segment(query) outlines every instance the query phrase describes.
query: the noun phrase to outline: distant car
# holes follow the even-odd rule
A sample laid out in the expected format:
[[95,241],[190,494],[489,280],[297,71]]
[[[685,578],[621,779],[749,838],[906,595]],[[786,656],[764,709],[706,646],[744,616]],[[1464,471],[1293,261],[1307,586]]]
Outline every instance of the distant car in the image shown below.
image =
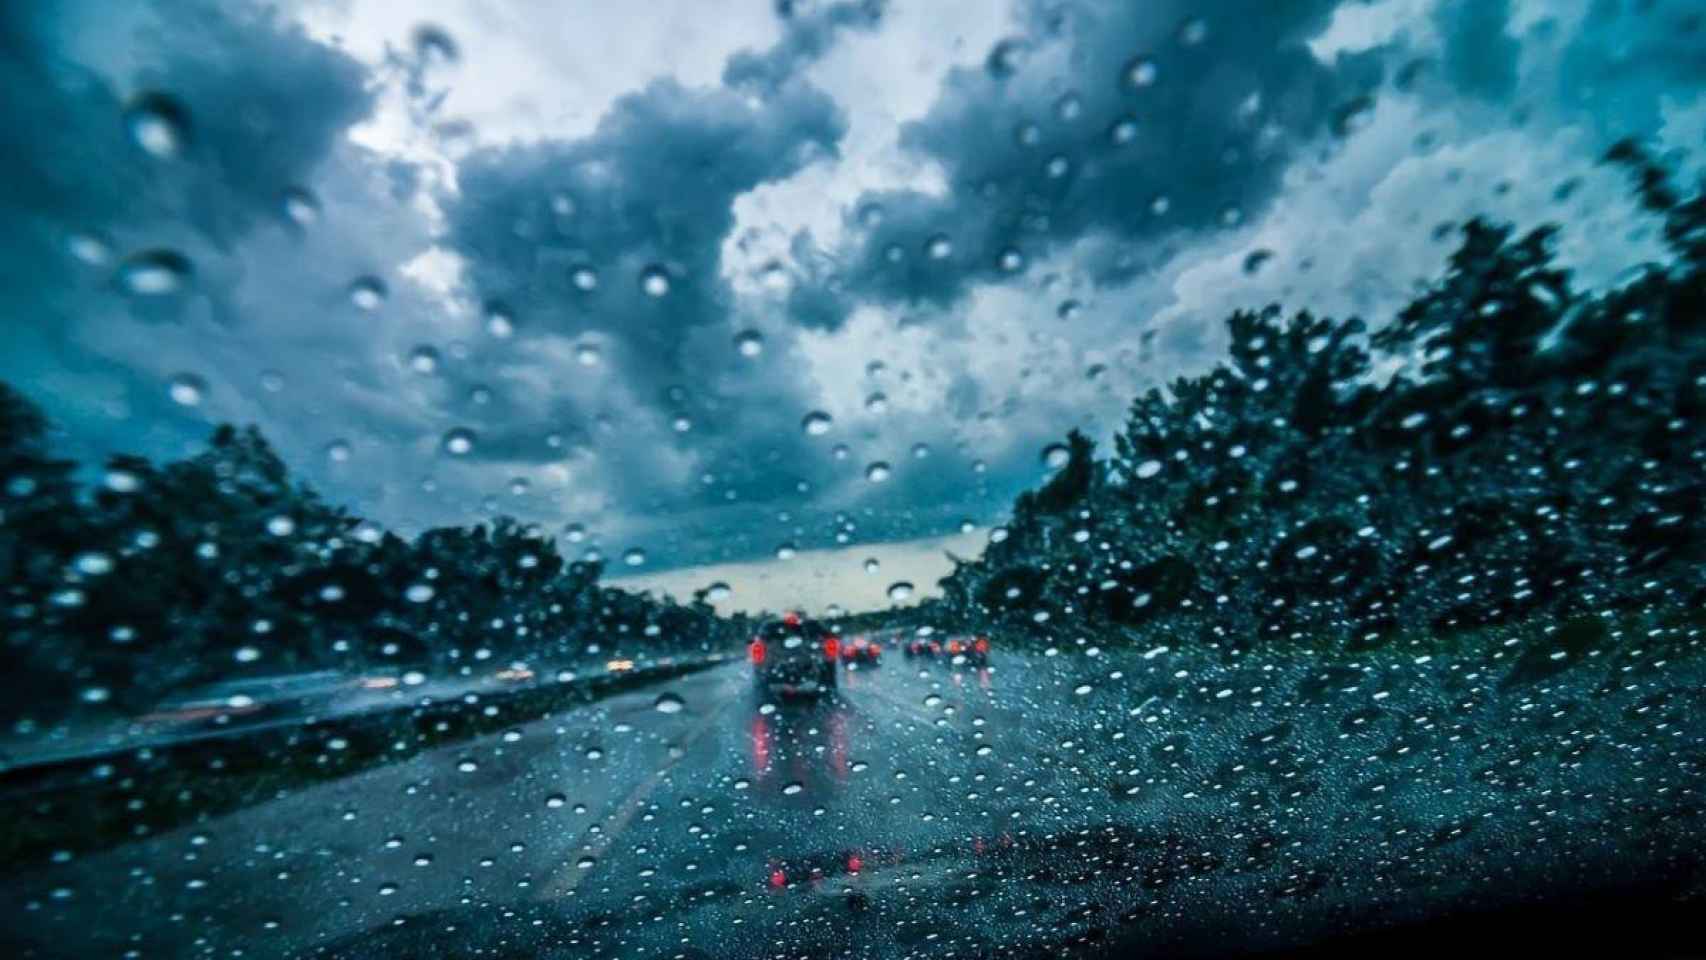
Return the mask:
[[987,666],[990,647],[989,639],[985,636],[952,637],[946,642],[944,651],[953,663],[979,667]]
[[856,636],[840,645],[841,658],[844,663],[874,666],[880,663],[881,651],[881,644],[864,636]]
[[907,658],[924,657],[935,657],[941,650],[941,646],[937,641],[928,636],[914,636],[905,641],[904,651]]
[[764,624],[748,646],[749,659],[752,665],[755,684],[762,691],[776,690],[784,694],[821,694],[834,689],[837,682],[836,666],[841,654],[841,639],[820,622],[789,613],[780,619]]

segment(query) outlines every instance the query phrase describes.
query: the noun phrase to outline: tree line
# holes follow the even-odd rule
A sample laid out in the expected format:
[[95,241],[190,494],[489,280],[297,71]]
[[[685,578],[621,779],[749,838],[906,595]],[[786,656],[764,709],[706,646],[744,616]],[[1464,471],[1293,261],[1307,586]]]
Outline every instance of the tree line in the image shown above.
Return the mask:
[[1355,650],[1442,631],[1481,629],[1536,616],[1671,612],[1694,617],[1706,606],[1706,202],[1706,180],[1685,198],[1670,173],[1636,145],[1624,142],[1606,158],[1632,172],[1640,202],[1656,219],[1673,259],[1612,290],[1581,291],[1554,261],[1551,225],[1524,233],[1479,219],[1463,225],[1446,273],[1372,334],[1361,321],[1269,308],[1232,314],[1228,355],[1212,369],[1136,397],[1106,459],[1080,433],[1069,436],[1070,460],[1043,487],[1021,495],[983,553],[940,581],[945,597],[902,619],[950,625],[994,627],[1055,642],[1079,635],[1101,643],[1200,642],[1231,652],[1267,643]]
[[686,605],[599,585],[603,562],[567,561],[544,530],[501,517],[488,524],[432,529],[410,540],[361,519],[295,480],[257,428],[217,427],[200,455],[160,465],[138,456],[113,455],[92,482],[83,483],[75,463],[52,456],[47,422],[38,408],[16,390],[0,383],[0,582],[6,670],[0,672],[8,713],[17,717],[54,717],[79,704],[96,703],[125,712],[143,711],[170,694],[216,680],[322,669],[496,670],[513,661],[554,668],[619,656],[677,654],[707,650],[746,630],[738,621],[720,621],[701,597]]

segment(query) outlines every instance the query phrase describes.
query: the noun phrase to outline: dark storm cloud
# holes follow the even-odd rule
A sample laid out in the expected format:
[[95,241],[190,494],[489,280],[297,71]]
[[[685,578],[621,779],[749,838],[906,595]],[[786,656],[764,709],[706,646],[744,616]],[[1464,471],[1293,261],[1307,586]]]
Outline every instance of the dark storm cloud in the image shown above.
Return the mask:
[[[797,449],[802,387],[787,371],[788,342],[777,324],[761,357],[741,357],[732,342],[738,329],[763,319],[739,316],[734,295],[721,273],[721,248],[734,227],[734,200],[759,185],[789,177],[814,160],[834,155],[845,127],[841,112],[825,94],[798,82],[778,82],[759,96],[726,88],[692,89],[662,79],[617,101],[589,137],[479,152],[461,164],[458,195],[447,205],[449,244],[468,261],[467,276],[477,297],[514,315],[515,338],[482,346],[468,376],[506,369],[516,376],[510,390],[524,389],[529,369],[552,379],[550,397],[531,398],[534,414],[494,413],[475,457],[542,462],[562,455],[539,441],[546,431],[567,428],[567,443],[593,452],[625,505],[710,504],[735,489],[741,499],[762,501],[791,492],[820,468]],[[662,462],[689,462],[717,479],[709,485],[671,471]],[[597,363],[562,366],[568,352],[585,346],[598,351]],[[676,432],[675,419],[684,417],[689,429]]]
[[[954,301],[974,282],[1001,279],[1063,246],[1104,235],[1128,242],[1241,221],[1261,212],[1297,150],[1330,130],[1335,113],[1379,82],[1374,58],[1349,58],[1328,66],[1317,61],[1304,44],[1328,23],[1337,0],[1252,5],[1229,0],[1132,4],[1110,2],[1063,7],[1030,3],[1021,8],[1019,33],[992,52],[986,65],[953,71],[928,115],[904,129],[902,147],[940,164],[950,189],[946,196],[905,189],[867,195],[852,214],[865,235],[846,277],[845,307],[861,296],[942,306]],[[1123,281],[1131,264],[1114,262],[1097,282]],[[820,308],[808,320],[833,327],[835,315]]]
[[[285,223],[285,195],[309,180],[347,127],[371,108],[364,69],[346,56],[314,42],[269,13],[231,3],[5,4],[0,10],[0,107],[8,121],[0,131],[0,215],[11,227],[0,241],[0,297],[9,315],[0,375],[28,389],[43,371],[68,372],[120,385],[110,395],[130,394],[142,423],[174,421],[158,383],[141,386],[127,362],[86,346],[125,339],[124,329],[107,336],[100,331],[114,316],[136,322],[241,324],[245,320],[229,296],[239,272],[223,259],[258,226]],[[153,249],[169,249],[189,261],[192,280],[182,296],[125,299],[116,281],[125,258]],[[136,427],[98,413],[87,398],[51,395],[42,398],[60,418],[88,418],[70,426],[77,434],[136,433]],[[178,149],[163,156],[145,151],[127,125],[140,103],[177,123]],[[73,238],[85,238],[82,260],[73,255]]]

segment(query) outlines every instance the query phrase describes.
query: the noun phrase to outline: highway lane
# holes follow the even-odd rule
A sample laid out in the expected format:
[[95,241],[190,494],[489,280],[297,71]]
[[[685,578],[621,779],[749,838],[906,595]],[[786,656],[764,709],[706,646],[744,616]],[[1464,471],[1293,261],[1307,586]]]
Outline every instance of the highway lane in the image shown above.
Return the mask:
[[1105,655],[1081,646],[1052,656],[999,653],[987,671],[892,657],[880,669],[843,672],[840,695],[824,702],[780,703],[754,693],[744,664],[731,664],[462,745],[441,749],[103,854],[16,872],[0,881],[16,955],[464,956],[733,957],[851,955],[1026,955],[1122,932],[1174,950],[1236,941],[1270,946],[1563,888],[1585,890],[1658,879],[1698,889],[1702,675],[1697,661],[1628,649],[1577,664],[1518,683],[1505,682],[1516,652],[1466,659],[1391,654],[1330,664],[1303,657],[1247,663],[1170,651]]

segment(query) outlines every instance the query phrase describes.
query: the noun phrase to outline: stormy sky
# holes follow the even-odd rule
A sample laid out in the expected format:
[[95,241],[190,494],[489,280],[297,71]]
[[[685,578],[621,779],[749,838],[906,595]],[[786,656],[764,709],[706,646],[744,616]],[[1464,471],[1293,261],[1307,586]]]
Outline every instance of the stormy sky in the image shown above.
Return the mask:
[[1641,136],[1687,167],[1706,149],[1706,9],[1693,0],[849,0],[545,2],[329,0],[274,4],[69,0],[0,7],[0,223],[0,375],[46,407],[72,455],[193,453],[215,422],[257,423],[301,475],[331,498],[406,532],[509,513],[609,559],[613,571],[683,593],[698,579],[737,580],[734,606],[881,604],[889,577],[863,571],[872,556],[926,585],[940,570],[939,547],[971,552],[1016,493],[1046,476],[1041,451],[1075,426],[1105,440],[1134,394],[1215,361],[1227,311],[1274,301],[1382,322],[1450,252],[1436,227],[1482,213],[1527,225],[1561,221],[1560,252],[1584,284],[1606,284],[1657,253],[1652,225],[1632,211],[1620,178],[1593,161],[1617,137]]

